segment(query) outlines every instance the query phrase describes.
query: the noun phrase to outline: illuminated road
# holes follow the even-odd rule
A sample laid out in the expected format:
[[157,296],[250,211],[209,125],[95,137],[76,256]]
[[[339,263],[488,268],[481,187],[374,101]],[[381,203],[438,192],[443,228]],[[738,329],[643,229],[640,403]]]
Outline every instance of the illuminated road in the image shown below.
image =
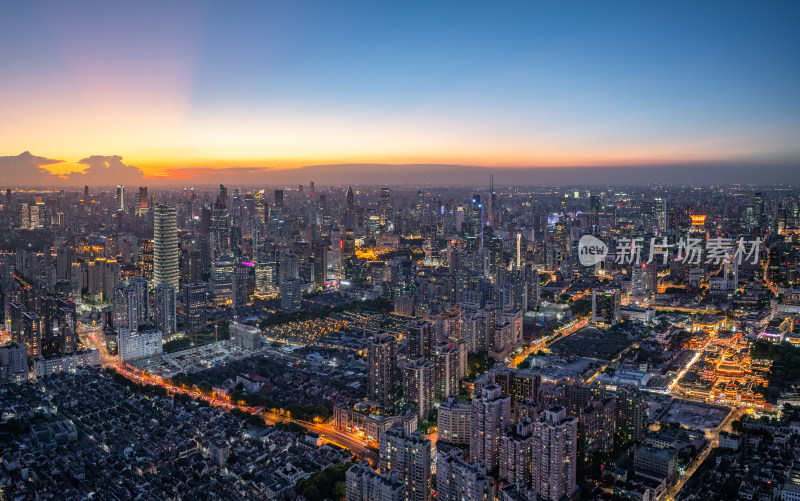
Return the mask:
[[540,350],[548,342],[555,339],[561,339],[574,333],[588,325],[588,321],[586,319],[582,319],[562,328],[562,330],[556,332],[552,335],[541,338],[532,343],[532,344],[521,353],[517,355],[509,362],[508,367],[515,368],[530,355],[535,352]]
[[[85,345],[100,352],[101,363],[103,367],[112,368],[128,379],[142,385],[157,385],[164,389],[171,394],[182,393],[197,399],[201,399],[212,405],[228,410],[235,408],[248,412],[254,412],[256,408],[232,404],[225,400],[172,384],[167,380],[135,370],[127,364],[123,364],[107,352],[102,331],[99,327],[80,327],[77,332]],[[378,454],[363,441],[352,435],[338,431],[327,424],[308,422],[289,418],[285,416],[265,411],[259,414],[269,425],[279,421],[295,422],[320,435],[323,440],[348,450],[356,456],[368,459],[373,465],[377,464]]]

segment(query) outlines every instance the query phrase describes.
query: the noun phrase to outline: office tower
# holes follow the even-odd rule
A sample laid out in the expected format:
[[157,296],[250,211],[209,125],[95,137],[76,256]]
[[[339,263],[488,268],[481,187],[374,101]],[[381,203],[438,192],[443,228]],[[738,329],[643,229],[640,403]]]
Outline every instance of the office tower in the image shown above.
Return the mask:
[[117,185],[116,190],[116,207],[117,211],[124,211],[124,185]]
[[566,407],[555,405],[545,410],[543,415],[534,422],[532,452],[532,485],[534,493],[541,499],[549,501],[560,501],[573,495],[577,489],[577,438],[578,426],[576,418],[567,416]]
[[619,290],[605,291],[595,291],[592,292],[592,322],[604,326],[613,326],[621,321],[620,310],[620,294]]
[[630,292],[632,296],[643,296],[646,292],[646,283],[645,279],[646,273],[646,264],[643,263],[639,265],[633,265],[631,269],[631,288]]
[[84,197],[85,199],[89,197],[89,189],[88,185],[85,185],[84,188]]
[[615,398],[607,397],[598,400],[594,400],[580,410],[578,417],[579,427],[579,439],[578,450],[584,461],[590,461],[593,455],[610,453],[613,448],[615,421]]
[[530,485],[531,481],[532,468],[533,420],[526,419],[518,422],[510,429],[504,433],[501,439],[500,454],[500,468],[499,473],[500,479],[510,483]]
[[218,258],[229,250],[229,241],[230,235],[229,222],[227,189],[224,185],[220,185],[219,193],[216,200],[213,205],[213,209],[211,217],[213,244],[213,254],[214,258]]
[[22,325],[22,335],[21,333],[22,342],[26,345],[29,358],[36,358],[42,355],[42,324],[41,319],[35,312],[24,312],[21,319]]
[[162,283],[166,283],[177,290],[179,286],[179,254],[177,224],[177,215],[175,205],[160,204],[155,208],[154,227],[154,239],[153,243],[154,253],[153,286],[157,286]]
[[235,308],[247,306],[248,302],[248,292],[250,267],[243,264],[240,264],[235,267],[233,277],[233,307]]
[[207,321],[206,313],[207,297],[207,283],[198,282],[198,283],[183,284],[182,289],[182,303],[184,330],[187,335],[191,335],[199,333],[205,330]]
[[212,265],[210,281],[210,291],[213,303],[216,307],[229,306],[233,303],[234,268],[234,264],[229,254],[223,253]]
[[314,246],[314,287],[318,289],[324,287],[327,280],[328,254],[327,244],[319,243]]
[[468,463],[462,459],[457,451],[453,450],[448,453],[438,452],[437,457],[436,483],[437,487],[437,501],[487,501],[495,499],[494,481],[487,475],[487,468],[482,460],[473,460]]
[[403,393],[405,401],[409,408],[415,411],[421,421],[427,419],[433,409],[434,397],[435,375],[435,367],[433,363],[422,358],[417,358],[409,361],[403,368]]
[[368,399],[384,406],[389,406],[393,404],[397,385],[396,374],[397,355],[396,350],[396,341],[394,337],[388,334],[380,334],[370,338],[367,342],[367,352],[368,364],[367,368],[368,386]]
[[660,235],[668,232],[668,216],[667,197],[656,197],[654,200],[654,218]]
[[379,205],[380,215],[380,224],[381,228],[385,228],[389,221],[389,217],[391,213],[390,194],[389,188],[381,188]]
[[511,401],[510,397],[503,395],[500,386],[493,384],[482,387],[480,395],[476,395],[472,401],[470,456],[472,460],[482,460],[490,471],[497,469],[499,462],[499,455],[500,441],[504,430],[511,425]]
[[408,331],[408,356],[413,358],[418,357],[429,357],[434,342],[433,337],[434,333],[433,325],[431,322],[420,319],[411,320],[407,325]]
[[287,252],[281,253],[280,257],[279,276],[279,280],[282,281],[287,278],[299,278],[299,266],[300,260],[298,255],[292,251]]
[[275,206],[276,208],[280,209],[284,208],[284,190],[280,189],[276,189],[274,192]]
[[302,310],[302,295],[303,283],[299,278],[293,277],[287,277],[280,283],[280,289],[281,309],[288,312],[294,312]]
[[616,434],[620,436],[624,441],[639,441],[643,438],[646,428],[647,415],[646,413],[644,396],[639,390],[632,386],[618,386],[616,392],[616,399],[615,403],[616,421],[615,426]]
[[155,288],[155,323],[156,329],[160,330],[165,337],[173,336],[177,331],[176,312],[176,290],[166,283],[162,283]]
[[118,331],[125,329],[133,331],[137,331],[139,327],[148,323],[149,295],[149,291],[146,280],[136,277],[142,280],[135,282],[132,280],[127,282],[123,281],[114,287],[112,295],[112,311],[114,328]]
[[146,215],[149,211],[148,188],[140,186],[138,190],[136,205],[136,215],[141,217]]
[[355,228],[355,217],[356,219],[355,210],[354,196],[353,192],[352,187],[348,187],[345,198],[344,223],[344,228],[345,232],[353,232]]
[[426,501],[430,499],[431,485],[431,442],[423,437],[419,432],[408,434],[402,426],[396,426],[384,432],[380,438],[380,445],[379,468],[382,473],[398,472],[404,484],[404,501]]
[[273,296],[279,292],[276,286],[277,264],[274,260],[270,260],[266,252],[258,252],[256,263],[254,264],[255,282],[255,295],[261,298]]
[[370,467],[369,461],[364,460],[355,464],[348,469],[345,476],[346,501],[404,501],[405,485],[399,472],[394,471],[390,473],[378,473]]
[[15,383],[21,383],[27,381],[29,368],[28,364],[27,349],[25,343],[18,343],[0,347],[0,384]]
[[468,401],[460,401],[454,398],[450,398],[440,404],[438,411],[438,420],[437,424],[438,432],[438,438],[437,443],[441,443],[456,446],[464,446],[470,444],[471,430],[471,422],[472,404]]

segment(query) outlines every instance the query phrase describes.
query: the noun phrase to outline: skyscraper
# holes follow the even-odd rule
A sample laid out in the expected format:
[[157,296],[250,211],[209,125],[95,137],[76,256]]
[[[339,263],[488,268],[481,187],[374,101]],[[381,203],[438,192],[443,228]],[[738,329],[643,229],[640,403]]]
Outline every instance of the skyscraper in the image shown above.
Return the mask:
[[136,215],[141,216],[145,216],[149,211],[148,189],[147,187],[139,186],[136,204]]
[[116,188],[116,203],[117,207],[116,207],[118,211],[124,211],[124,185],[118,185]]
[[470,401],[461,401],[451,398],[441,403],[438,409],[438,420],[437,424],[438,432],[438,438],[437,443],[441,443],[449,445],[461,446],[470,444],[471,416],[472,406]]
[[436,482],[437,486],[437,501],[483,501],[495,499],[494,481],[487,474],[487,468],[482,460],[473,460],[468,463],[462,459],[457,451],[453,450],[449,453],[439,452],[437,458]]
[[616,392],[615,411],[616,415],[615,428],[616,434],[620,436],[624,441],[638,441],[643,438],[646,426],[646,421],[647,417],[644,405],[644,397],[640,391],[632,386],[618,386]]
[[388,223],[391,212],[390,195],[390,191],[388,187],[386,187],[381,189],[380,196],[380,225],[383,230]]
[[399,472],[404,484],[404,501],[426,501],[430,499],[431,485],[431,442],[423,437],[419,432],[408,434],[402,426],[396,426],[384,432],[380,439],[380,452],[379,469],[383,473]]
[[434,397],[435,373],[435,366],[432,362],[420,357],[409,361],[403,368],[403,393],[406,404],[413,410],[417,412],[420,421],[427,419],[433,409]]
[[514,427],[505,432],[501,439],[501,451],[499,477],[509,483],[521,483],[529,486],[531,482],[532,448],[533,440],[533,420],[525,419],[516,423]]
[[207,319],[206,313],[207,297],[207,283],[198,282],[198,283],[183,284],[182,293],[182,301],[184,329],[187,335],[192,335],[203,331],[206,327]]
[[176,206],[171,204],[160,204],[155,208],[154,229],[154,239],[153,243],[154,253],[153,285],[157,287],[162,283],[166,283],[177,290],[179,286],[179,255]]
[[394,399],[394,392],[396,388],[396,365],[397,361],[396,344],[394,337],[388,334],[379,334],[369,339],[367,343],[367,351],[368,365],[367,369],[368,381],[368,399],[385,406],[390,405]]
[[499,463],[499,453],[502,434],[505,429],[511,425],[511,400],[509,396],[503,395],[500,386],[493,384],[489,384],[481,389],[481,394],[472,399],[470,454],[471,460],[482,460],[490,471],[496,469]]
[[164,336],[170,336],[176,333],[177,329],[176,322],[176,290],[166,283],[162,283],[155,288],[155,324],[157,329],[161,331]]
[[300,311],[302,304],[302,282],[299,278],[293,277],[287,277],[281,281],[280,286],[281,309],[288,312]]
[[378,473],[371,468],[367,459],[353,465],[347,470],[345,484],[347,501],[404,501],[405,485],[399,473],[395,471],[388,473]]
[[577,488],[577,437],[578,427],[577,420],[571,416],[567,416],[565,407],[558,405],[554,405],[545,410],[543,415],[535,421],[533,429],[532,462],[532,482],[533,490],[538,498],[549,501],[560,501],[573,495]]

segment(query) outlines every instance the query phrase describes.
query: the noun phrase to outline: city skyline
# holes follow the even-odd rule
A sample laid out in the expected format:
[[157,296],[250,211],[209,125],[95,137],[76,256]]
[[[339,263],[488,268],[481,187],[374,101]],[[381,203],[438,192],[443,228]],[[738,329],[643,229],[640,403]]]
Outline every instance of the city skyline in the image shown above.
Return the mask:
[[685,2],[656,6],[630,5],[615,9],[584,3],[570,7],[536,4],[517,4],[490,9],[470,4],[379,6],[368,4],[329,5],[241,4],[233,9],[216,2],[114,6],[84,2],[62,6],[33,3],[3,3],[0,41],[12,50],[0,52],[0,61],[14,77],[0,84],[0,103],[5,115],[0,132],[0,183],[16,185],[78,185],[211,183],[216,175],[256,183],[272,178],[295,185],[310,170],[358,179],[363,170],[383,170],[390,180],[411,165],[447,180],[453,170],[469,177],[493,167],[500,182],[515,183],[541,175],[556,184],[575,176],[594,184],[611,175],[662,178],[674,167],[707,172],[702,184],[730,176],[733,182],[751,182],[753,169],[765,168],[779,180],[795,181],[798,161],[800,63],[792,56],[800,38],[791,23],[798,6],[787,2],[767,6],[740,2],[718,6]]

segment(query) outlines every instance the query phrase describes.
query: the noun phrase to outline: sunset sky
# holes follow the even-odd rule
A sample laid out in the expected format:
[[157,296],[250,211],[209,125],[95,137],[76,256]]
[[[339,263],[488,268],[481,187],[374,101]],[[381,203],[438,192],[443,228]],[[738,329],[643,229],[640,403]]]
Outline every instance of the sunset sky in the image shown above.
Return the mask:
[[124,164],[139,167],[146,177],[191,178],[197,169],[241,167],[278,168],[347,163],[450,164],[493,167],[626,166],[705,163],[764,164],[796,167],[800,158],[800,2],[673,1],[665,2],[389,2],[227,1],[45,2],[0,0],[0,155],[10,167],[22,152],[61,162],[46,167],[56,175],[85,170],[90,156],[121,156]]

